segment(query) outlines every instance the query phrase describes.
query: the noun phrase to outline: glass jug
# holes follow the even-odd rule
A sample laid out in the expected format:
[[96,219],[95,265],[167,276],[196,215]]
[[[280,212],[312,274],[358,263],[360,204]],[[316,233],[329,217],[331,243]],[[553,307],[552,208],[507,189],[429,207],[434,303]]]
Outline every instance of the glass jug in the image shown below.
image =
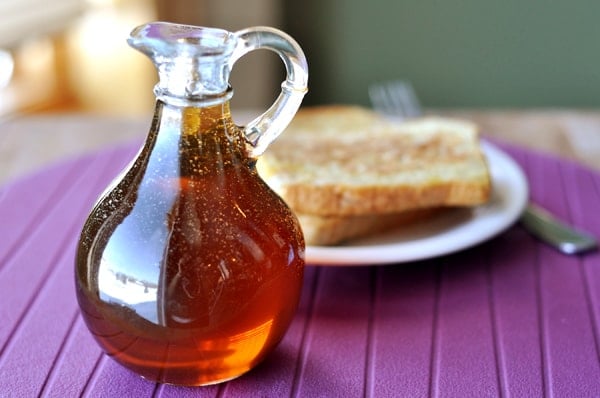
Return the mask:
[[[290,324],[299,300],[304,266],[304,241],[298,221],[288,207],[259,177],[255,168],[256,159],[293,118],[307,89],[307,64],[299,45],[283,32],[268,27],[256,27],[233,33],[224,30],[156,22],[133,29],[128,42],[151,59],[158,70],[159,81],[154,90],[157,98],[152,125],[144,144],[135,158],[97,201],[83,228],[76,256],[75,279],[77,297],[86,325],[104,351],[122,365],[153,381],[184,385],[205,385],[229,380],[249,370],[264,358],[279,342]],[[227,80],[232,66],[244,53],[263,48],[276,52],[285,63],[287,76],[280,95],[267,111],[245,126],[236,126],[231,119],[229,105],[232,92]]]

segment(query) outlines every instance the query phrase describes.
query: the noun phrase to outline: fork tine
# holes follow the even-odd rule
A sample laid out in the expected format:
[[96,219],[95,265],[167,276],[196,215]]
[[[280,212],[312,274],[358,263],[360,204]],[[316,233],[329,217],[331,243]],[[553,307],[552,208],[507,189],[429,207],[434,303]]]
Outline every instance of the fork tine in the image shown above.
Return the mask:
[[421,108],[417,97],[413,87],[410,82],[402,80],[398,80],[385,83],[376,84],[369,86],[369,95],[372,103],[375,110],[389,117],[401,120],[408,117],[415,117],[421,115]]
[[394,98],[394,102],[399,107],[401,107],[403,117],[414,117],[420,115],[420,106],[412,85],[407,81],[394,81],[387,85],[390,98]]
[[404,118],[404,108],[402,104],[402,98],[397,95],[395,89],[391,89],[387,84],[377,84],[369,87],[369,93],[371,101],[375,110],[380,113],[390,118],[400,121]]
[[407,102],[409,106],[408,112],[411,117],[419,117],[422,113],[421,106],[413,86],[410,82],[406,81],[405,85],[407,93]]
[[394,116],[395,110],[391,104],[391,101],[389,101],[387,92],[386,91],[385,85],[375,84],[370,86],[369,87],[369,96],[373,106],[375,110],[384,115],[389,116]]
[[403,87],[396,83],[392,83],[384,86],[385,91],[387,100],[394,114],[398,117],[404,118],[406,117],[405,110],[404,98]]
[[409,114],[411,106],[410,101],[409,95],[406,84],[401,81],[396,81],[398,82],[393,82],[387,86],[387,92],[389,100],[395,108],[397,113],[403,118],[412,116]]

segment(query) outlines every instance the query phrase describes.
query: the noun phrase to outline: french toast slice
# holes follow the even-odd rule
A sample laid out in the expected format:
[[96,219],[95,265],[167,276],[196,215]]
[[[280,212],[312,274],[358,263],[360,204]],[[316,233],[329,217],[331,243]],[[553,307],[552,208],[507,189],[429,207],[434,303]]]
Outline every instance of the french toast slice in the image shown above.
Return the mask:
[[[265,180],[304,221],[305,236],[309,244],[329,244],[345,239],[343,234],[332,233],[329,229],[347,230],[349,236],[358,236],[412,219],[414,210],[443,207],[472,206],[484,203],[490,198],[491,180],[485,157],[480,146],[477,126],[468,121],[437,117],[426,117],[402,123],[392,122],[365,108],[354,106],[323,106],[301,109],[286,130],[257,161],[258,171]],[[330,238],[324,239],[310,237],[328,234]],[[390,215],[388,219],[379,215]]]

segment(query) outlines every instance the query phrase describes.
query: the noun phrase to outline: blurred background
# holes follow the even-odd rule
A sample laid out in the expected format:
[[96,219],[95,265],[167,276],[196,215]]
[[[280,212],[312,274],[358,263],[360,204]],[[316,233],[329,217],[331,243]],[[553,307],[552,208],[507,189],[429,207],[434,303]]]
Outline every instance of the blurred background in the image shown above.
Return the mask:
[[[387,79],[401,78],[411,80],[424,105],[431,108],[594,108],[600,106],[600,24],[596,21],[600,11],[600,2],[592,0],[521,1],[463,0],[459,1],[419,0],[306,0],[302,1],[266,0],[0,0],[0,114],[19,112],[83,112],[117,115],[151,115],[156,72],[146,57],[126,46],[126,38],[133,27],[146,22],[158,20],[217,27],[234,30],[254,25],[270,25],[285,30],[297,39],[307,54],[310,70],[310,90],[304,104],[348,103],[368,105],[367,88],[370,83]],[[282,66],[275,55],[260,51],[242,58],[233,71],[234,108],[264,109],[275,98],[284,75]]]

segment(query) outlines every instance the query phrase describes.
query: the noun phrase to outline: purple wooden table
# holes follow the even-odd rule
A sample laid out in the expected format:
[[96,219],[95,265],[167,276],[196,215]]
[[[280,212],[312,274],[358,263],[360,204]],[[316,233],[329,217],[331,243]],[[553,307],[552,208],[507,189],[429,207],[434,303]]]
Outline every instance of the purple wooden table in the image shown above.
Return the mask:
[[[291,328],[274,354],[252,372],[226,384],[201,388],[181,388],[144,381],[102,354],[81,320],[74,295],[73,276],[74,249],[79,229],[94,199],[132,154],[132,145],[97,153],[49,168],[4,187],[0,193],[0,397],[72,396],[111,397],[288,397],[405,397],[446,396],[454,397],[539,396],[574,397],[600,397],[600,256],[597,252],[580,257],[566,257],[537,242],[517,225],[489,242],[454,255],[403,265],[351,267],[308,267],[301,304]],[[523,167],[530,180],[532,199],[563,218],[600,236],[600,175],[575,164],[512,147],[504,147]]]

